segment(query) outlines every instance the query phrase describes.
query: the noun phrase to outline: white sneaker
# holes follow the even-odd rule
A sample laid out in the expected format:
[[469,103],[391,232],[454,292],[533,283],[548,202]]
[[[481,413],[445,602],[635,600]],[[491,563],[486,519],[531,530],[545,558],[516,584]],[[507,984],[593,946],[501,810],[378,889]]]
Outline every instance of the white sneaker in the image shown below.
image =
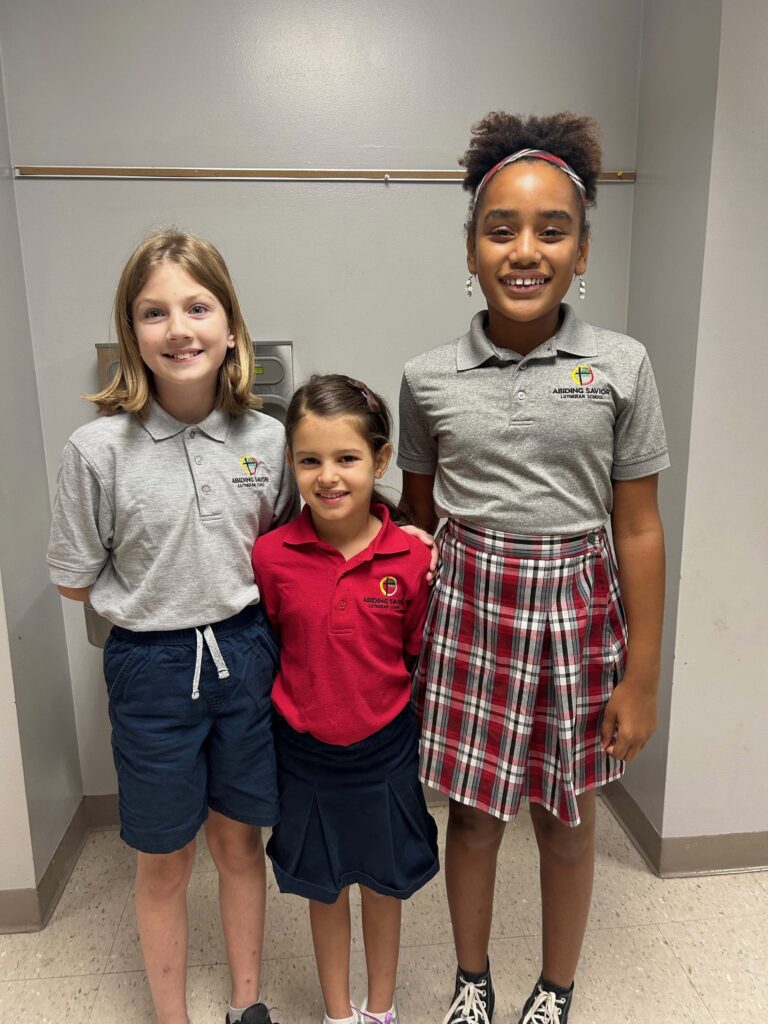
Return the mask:
[[360,1007],[352,1007],[359,1018],[360,1024],[399,1024],[399,1015],[397,1007],[396,997],[393,997],[393,1003],[391,1009],[383,1013],[374,1014],[367,1011],[367,997],[362,1003]]

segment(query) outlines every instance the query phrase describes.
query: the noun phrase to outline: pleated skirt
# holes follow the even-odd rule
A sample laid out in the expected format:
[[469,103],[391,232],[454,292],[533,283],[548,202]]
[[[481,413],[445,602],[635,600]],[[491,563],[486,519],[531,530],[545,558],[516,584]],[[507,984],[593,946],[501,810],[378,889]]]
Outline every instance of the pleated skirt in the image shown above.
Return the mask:
[[335,902],[343,888],[357,882],[385,895],[406,899],[433,877],[439,869],[436,824],[427,809],[418,775],[418,721],[409,705],[396,718],[376,734],[349,746],[332,745],[292,729],[282,717],[276,715],[274,728],[280,800],[280,819],[266,847],[281,892],[293,893],[329,904]]
[[624,765],[601,750],[600,731],[604,707],[625,669],[627,634],[614,557],[604,529],[575,537],[518,537],[450,520],[439,537],[441,565],[428,610],[423,648],[414,676],[414,697],[422,725],[420,777],[427,784],[505,821],[515,816],[523,800],[538,802],[571,827],[580,824],[576,795],[621,777]]

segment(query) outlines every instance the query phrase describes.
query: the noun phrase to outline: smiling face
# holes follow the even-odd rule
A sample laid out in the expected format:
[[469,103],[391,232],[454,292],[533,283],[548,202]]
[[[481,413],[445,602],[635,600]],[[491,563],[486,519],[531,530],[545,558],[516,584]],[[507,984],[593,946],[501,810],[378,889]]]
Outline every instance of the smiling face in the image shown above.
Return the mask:
[[174,407],[193,400],[210,411],[215,401],[219,370],[229,349],[235,345],[225,311],[218,299],[179,265],[166,260],[156,266],[131,306],[133,328],[142,360],[152,372],[157,396],[161,405]]
[[570,179],[559,169],[542,161],[534,160],[513,164],[496,173],[481,194],[475,232],[467,241],[467,264],[471,273],[475,273],[488,304],[489,317],[488,334],[495,343],[527,352],[554,334],[558,326],[560,305],[575,275],[584,273],[587,264],[588,242],[581,234],[580,200]]
[[323,417],[307,412],[296,425],[287,459],[293,469],[302,498],[309,505],[316,531],[322,538],[324,525],[332,528],[349,527],[350,533],[368,521],[374,481],[386,471],[392,448],[387,444],[374,454],[366,439],[360,432],[360,424],[355,416]]

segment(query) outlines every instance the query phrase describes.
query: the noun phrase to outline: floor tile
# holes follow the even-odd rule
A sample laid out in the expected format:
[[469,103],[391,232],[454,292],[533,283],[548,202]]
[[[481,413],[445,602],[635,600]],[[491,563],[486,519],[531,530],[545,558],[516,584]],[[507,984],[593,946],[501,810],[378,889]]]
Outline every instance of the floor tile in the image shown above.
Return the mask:
[[70,880],[76,883],[81,877],[94,881],[99,878],[134,878],[136,863],[136,852],[124,843],[117,830],[106,830],[90,833]]
[[716,1024],[734,1024],[738,1021],[765,1020],[768,1016],[768,917],[761,915],[744,920],[739,918],[718,919],[690,924],[667,923],[659,927],[677,956],[686,974],[709,1009]]
[[129,878],[71,879],[47,927],[40,932],[15,935],[0,935],[0,978],[6,980],[27,978],[76,976],[102,973],[132,885]]
[[[585,940],[569,1024],[603,1024],[607,1021],[626,1024],[711,1024],[711,1018],[703,1002],[686,976],[672,950],[665,940],[658,926],[650,926],[589,931]],[[732,1018],[727,1024],[735,1024],[736,1018]]]
[[27,1019],[35,1024],[87,1024],[96,999],[101,979],[100,975],[71,978],[39,979],[0,984],[0,1024],[19,1024]]

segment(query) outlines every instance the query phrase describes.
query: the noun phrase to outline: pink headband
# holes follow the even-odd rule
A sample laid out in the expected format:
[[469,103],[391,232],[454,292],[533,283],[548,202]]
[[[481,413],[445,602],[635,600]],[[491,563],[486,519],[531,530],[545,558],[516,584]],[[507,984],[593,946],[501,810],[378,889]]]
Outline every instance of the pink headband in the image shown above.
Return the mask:
[[552,164],[567,174],[576,186],[582,199],[582,203],[586,206],[586,190],[583,182],[570,165],[555,155],[546,151],[528,148],[520,150],[503,159],[491,168],[484,176],[475,191],[472,203],[474,209],[482,191],[493,176],[506,166],[522,159],[531,158],[543,160]]

